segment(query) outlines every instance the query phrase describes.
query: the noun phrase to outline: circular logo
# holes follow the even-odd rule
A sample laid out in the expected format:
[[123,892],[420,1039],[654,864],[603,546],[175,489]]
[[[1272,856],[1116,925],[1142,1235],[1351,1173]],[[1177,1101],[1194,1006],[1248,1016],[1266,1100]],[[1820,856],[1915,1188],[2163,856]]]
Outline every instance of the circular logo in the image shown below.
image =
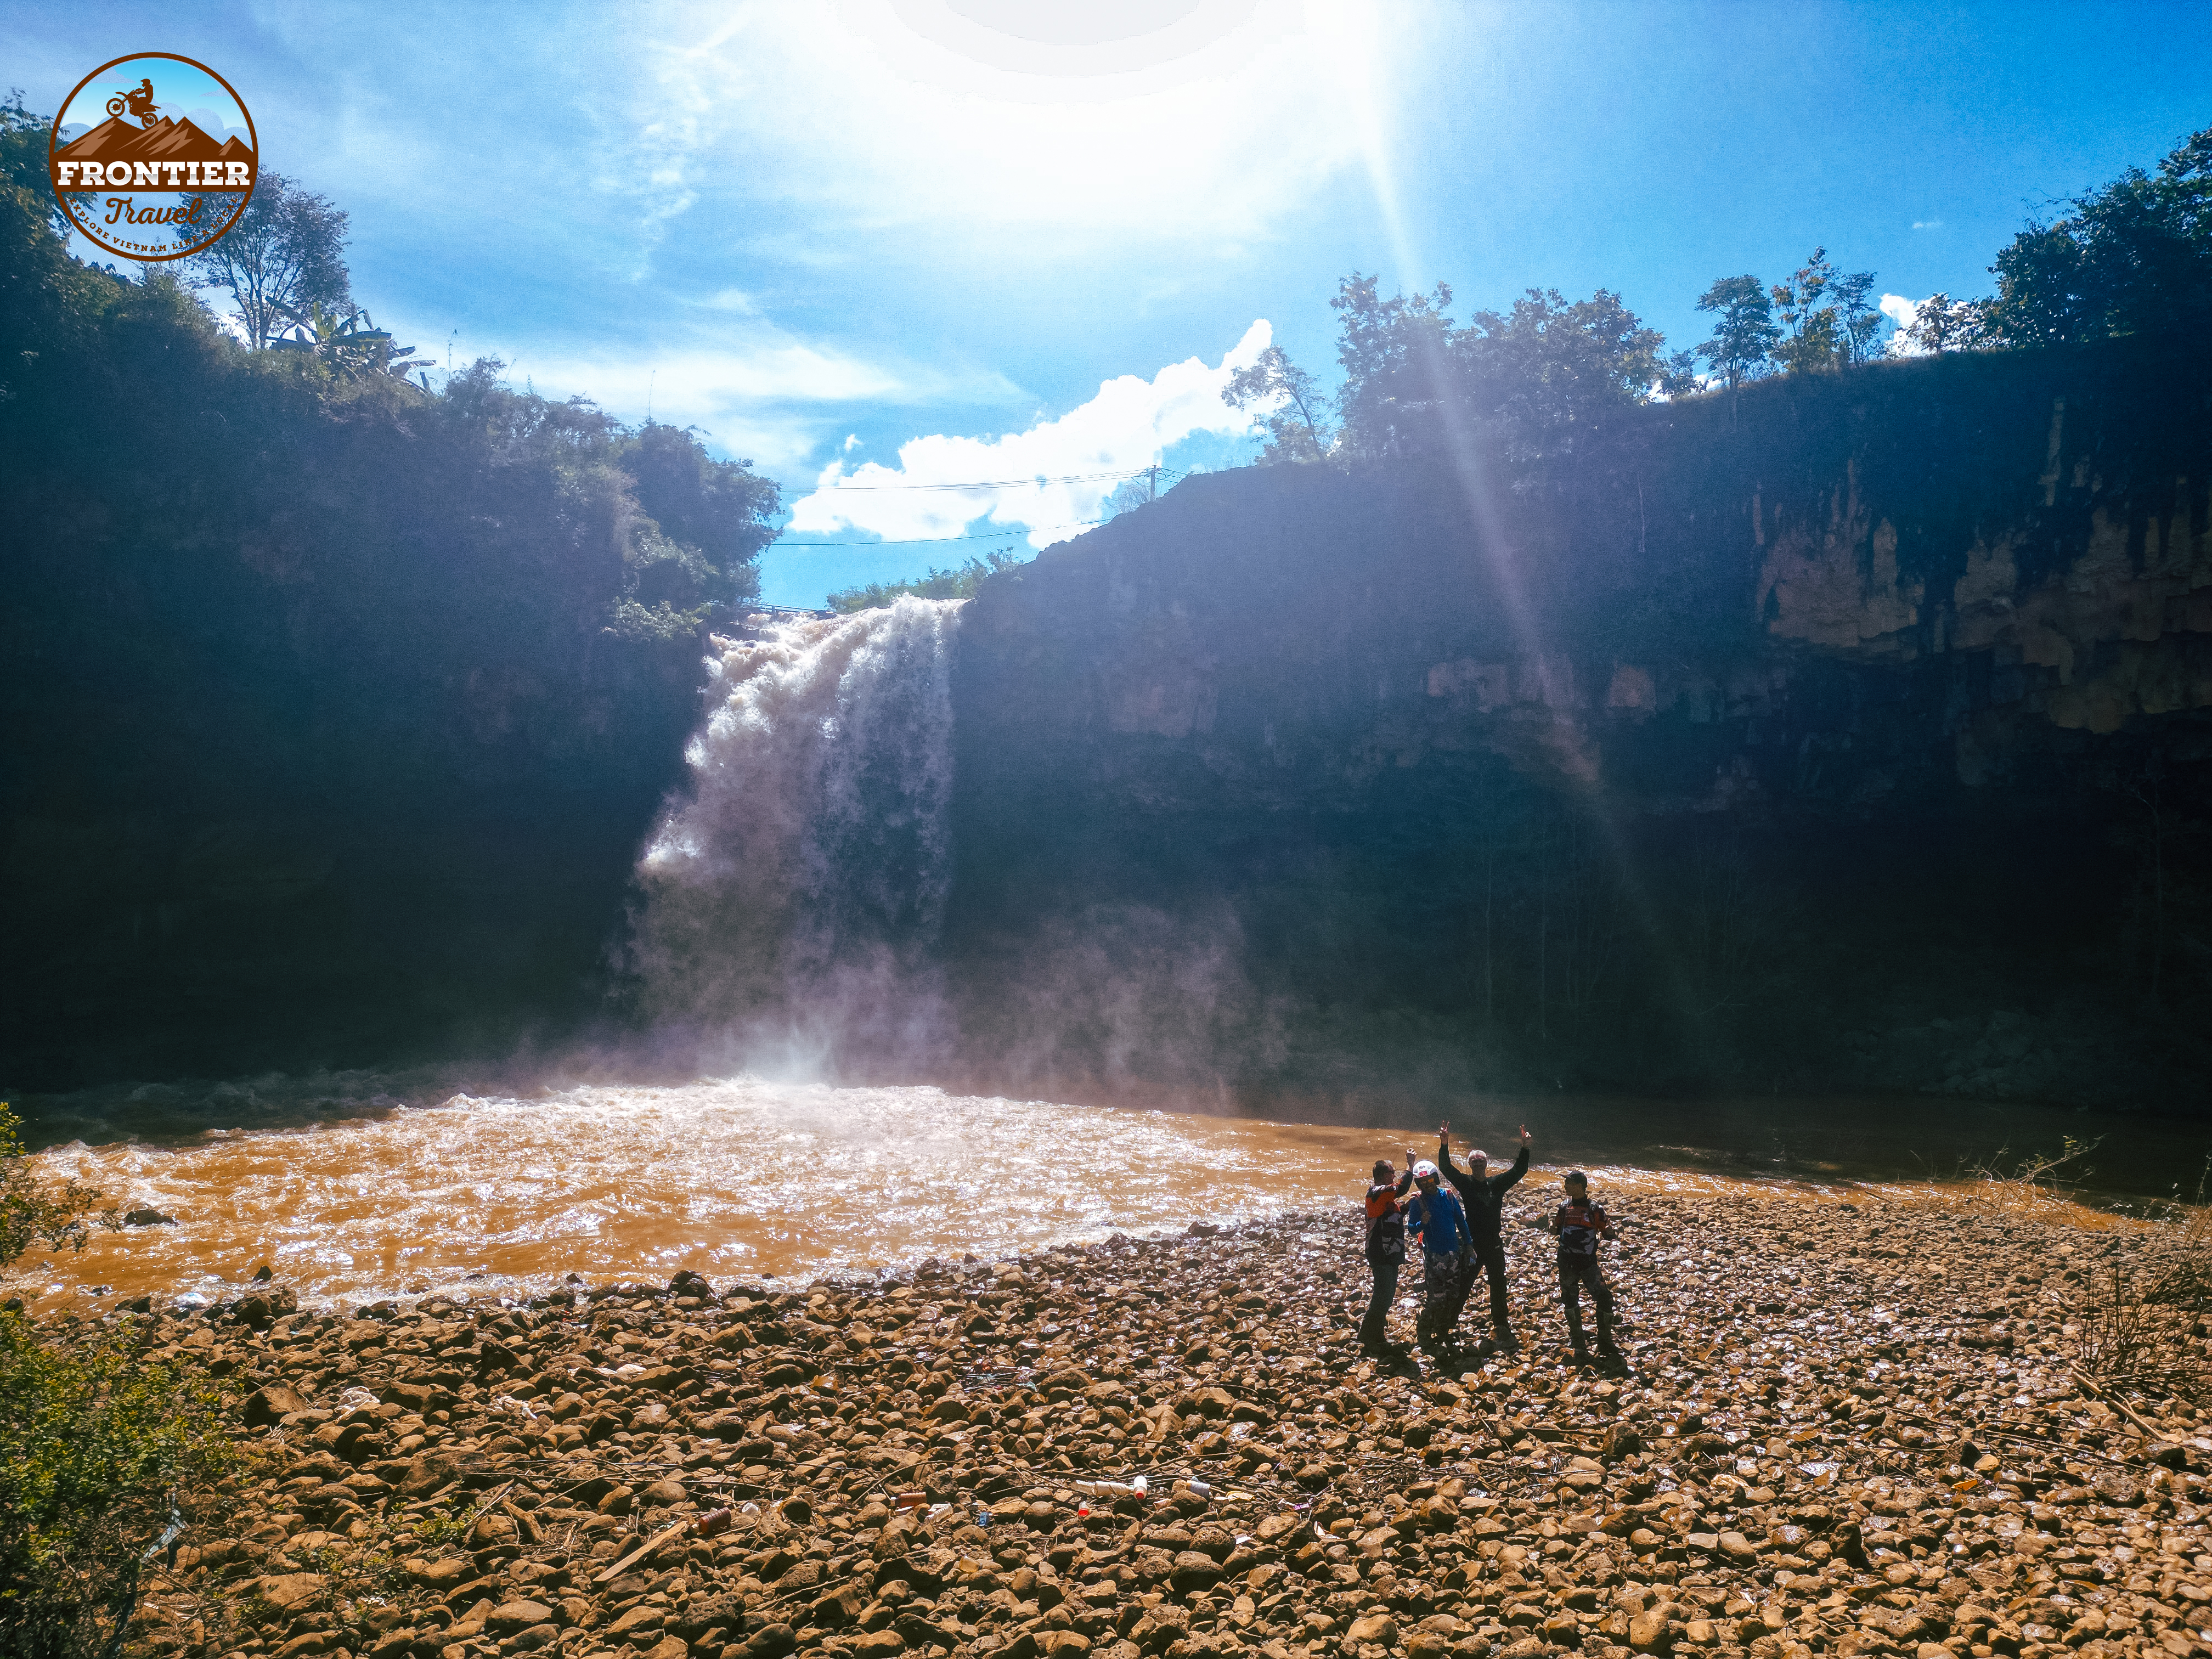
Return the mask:
[[79,82],[55,118],[50,139],[49,179],[73,226],[96,246],[124,258],[146,262],[181,258],[201,251],[226,234],[244,210],[258,176],[258,142],[250,114],[228,82],[206,65],[172,53],[141,53],[112,60]]

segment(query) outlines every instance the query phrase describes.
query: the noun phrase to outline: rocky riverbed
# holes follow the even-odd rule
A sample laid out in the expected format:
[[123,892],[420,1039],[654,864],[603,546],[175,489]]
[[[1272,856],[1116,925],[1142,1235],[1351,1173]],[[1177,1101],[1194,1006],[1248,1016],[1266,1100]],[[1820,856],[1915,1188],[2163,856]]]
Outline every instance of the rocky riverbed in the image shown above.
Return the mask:
[[520,1306],[447,1301],[301,1313],[278,1285],[224,1307],[107,1314],[157,1354],[234,1380],[246,1464],[148,1585],[137,1642],[178,1659],[480,1659],[524,1653],[678,1659],[1216,1658],[1414,1659],[1547,1653],[1897,1654],[1934,1659],[2212,1652],[2212,1542],[2205,1534],[2208,1426],[2190,1406],[2101,1397],[2069,1369],[2084,1310],[2106,1267],[2155,1246],[2141,1228],[2088,1229],[1963,1201],[1807,1201],[1747,1189],[1722,1196],[1613,1194],[1625,1240],[1613,1265],[1632,1370],[1606,1377],[1566,1366],[1534,1190],[1510,1238],[1525,1352],[1452,1376],[1359,1360],[1353,1328],[1366,1286],[1346,1218],[1297,1217],[1198,1236],[1060,1248],[1015,1261],[935,1262],[864,1283],[574,1285]]

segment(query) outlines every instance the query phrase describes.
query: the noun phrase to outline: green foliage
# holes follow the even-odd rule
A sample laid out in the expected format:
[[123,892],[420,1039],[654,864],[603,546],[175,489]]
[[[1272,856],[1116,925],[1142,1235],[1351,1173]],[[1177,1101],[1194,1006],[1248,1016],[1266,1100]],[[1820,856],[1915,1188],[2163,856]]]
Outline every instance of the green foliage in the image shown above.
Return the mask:
[[313,303],[304,313],[283,310],[291,325],[286,332],[268,343],[270,349],[307,352],[337,378],[352,381],[371,374],[390,374],[402,379],[415,368],[424,366],[404,362],[415,353],[416,347],[395,348],[390,333],[377,329],[366,309],[357,309],[342,316],[325,311],[319,301]]
[[1342,280],[1330,306],[1339,315],[1339,360],[1346,378],[1337,398],[1342,442],[1348,452],[1365,458],[1385,455],[1416,444],[1432,429],[1434,412],[1449,398],[1452,327],[1447,313],[1452,296],[1449,286],[1440,283],[1431,295],[1380,296],[1378,278],[1355,271]]
[[1916,307],[1912,319],[1899,330],[1899,336],[1919,355],[1938,355],[1947,351],[1977,349],[1990,345],[1986,302],[1953,301],[1947,293],[1939,291]]
[[1334,440],[1326,423],[1328,400],[1310,375],[1293,363],[1279,345],[1270,344],[1252,365],[1234,372],[1222,394],[1224,402],[1232,408],[1260,413],[1269,438],[1260,458],[1261,464],[1322,459]]
[[1807,264],[1797,270],[1789,283],[1775,285],[1770,295],[1781,330],[1772,354],[1786,372],[1801,373],[1841,366],[1863,360],[1880,330],[1881,313],[1869,301],[1875,280],[1873,272],[1842,273],[1828,260],[1825,247],[1816,247]]
[[1557,290],[1528,289],[1506,313],[1482,310],[1461,329],[1449,317],[1452,291],[1442,283],[1429,295],[1381,297],[1376,279],[1356,272],[1344,279],[1331,303],[1340,318],[1340,356],[1346,378],[1338,398],[1344,448],[1362,457],[1418,453],[1480,437],[1499,445],[1516,462],[1516,483],[1526,489],[1540,482],[1551,465],[1577,453],[1606,417],[1644,401],[1663,377],[1659,331],[1647,328],[1609,289],[1571,303]]
[[[380,373],[347,378],[313,351],[251,350],[216,325],[204,298],[161,267],[126,283],[70,257],[36,193],[0,184],[0,519],[9,525],[8,650],[0,655],[0,711],[10,732],[9,787],[58,837],[38,884],[11,884],[0,914],[16,950],[1,988],[19,1059],[34,1045],[50,1066],[198,1070],[249,1034],[360,1055],[427,1036],[421,1009],[476,1028],[583,998],[653,801],[673,784],[696,708],[696,635],[661,616],[745,603],[775,509],[775,486],[675,428],[632,429],[589,403],[538,398],[483,362],[428,390]],[[459,939],[456,907],[524,942],[456,997],[433,991],[421,940]],[[166,848],[119,874],[77,830],[141,811]],[[538,865],[509,856],[495,822],[538,825]],[[236,849],[210,863],[172,856],[170,838]],[[258,880],[271,860],[303,872],[280,888]]]
[[40,1181],[19,1136],[20,1119],[0,1102],[0,1270],[12,1264],[35,1243],[43,1243],[49,1249],[82,1250],[95,1224],[114,1228],[120,1225],[113,1208],[102,1208],[103,1194],[71,1178],[57,1185]]
[[[325,197],[302,190],[280,173],[264,167],[239,220],[218,241],[185,262],[193,281],[230,294],[249,344],[258,348],[275,340],[289,325],[319,308],[336,317],[352,312],[349,276],[343,258],[349,216]],[[235,208],[235,198],[216,195],[209,199],[218,222]]]
[[1765,373],[1781,332],[1773,319],[1772,298],[1757,276],[1749,274],[1717,280],[1697,301],[1697,309],[1719,315],[1712,337],[1696,349],[1697,355],[1711,364],[1727,387],[1733,389]]
[[40,200],[57,234],[67,233],[68,218],[50,189],[48,163],[51,121],[26,109],[21,88],[11,88],[4,103],[0,103],[0,185],[23,189]]
[[2069,202],[2069,213],[2048,224],[2032,221],[1990,267],[1999,281],[1997,295],[1980,306],[1987,343],[2014,347],[2068,344],[2096,338],[2203,327],[2212,316],[2212,126],[2192,135],[2159,162],[2154,173],[2132,167],[2110,184]]
[[902,596],[936,600],[972,598],[988,577],[1028,562],[1010,547],[969,558],[964,564],[942,571],[933,567],[925,576],[900,582],[868,584],[833,592],[827,597],[828,607],[844,614],[886,606]]
[[1511,441],[1524,455],[1565,455],[1581,444],[1607,415],[1642,403],[1661,376],[1662,333],[1644,326],[1613,291],[1601,289],[1589,300],[1569,303],[1559,291],[1531,289],[1515,301],[1510,313],[1477,312],[1458,343],[1480,412],[1504,423]]
[[234,1455],[219,1421],[223,1396],[213,1385],[185,1380],[169,1366],[147,1364],[119,1337],[100,1334],[57,1343],[18,1314],[0,1312],[0,1649],[21,1659],[76,1659],[101,1650],[135,1605],[139,1573],[178,1506],[228,1468]]

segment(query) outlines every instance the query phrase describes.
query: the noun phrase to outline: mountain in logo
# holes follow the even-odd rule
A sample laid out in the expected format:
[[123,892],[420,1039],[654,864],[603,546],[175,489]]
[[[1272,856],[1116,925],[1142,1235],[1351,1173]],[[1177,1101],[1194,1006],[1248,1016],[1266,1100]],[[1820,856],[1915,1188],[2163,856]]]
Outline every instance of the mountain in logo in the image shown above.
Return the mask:
[[57,154],[55,159],[107,163],[117,161],[216,162],[234,160],[252,161],[253,151],[234,138],[221,143],[186,119],[175,121],[164,117],[144,129],[115,116],[87,131]]

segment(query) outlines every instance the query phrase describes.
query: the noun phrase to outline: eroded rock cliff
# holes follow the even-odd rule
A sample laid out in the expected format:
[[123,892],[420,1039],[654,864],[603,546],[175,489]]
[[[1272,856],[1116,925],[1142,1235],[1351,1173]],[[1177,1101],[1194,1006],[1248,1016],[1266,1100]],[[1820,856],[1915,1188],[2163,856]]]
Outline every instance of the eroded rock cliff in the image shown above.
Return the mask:
[[1789,380],[1641,415],[1538,481],[1480,452],[1368,469],[1279,468],[1205,477],[988,584],[963,621],[954,952],[989,1062],[1013,1080],[1334,1095],[1502,1084],[1906,1088],[2160,1105],[2193,1105],[2209,1008],[2204,760],[2212,736],[2212,383],[2203,350],[2121,344],[2076,354],[1954,358]]

